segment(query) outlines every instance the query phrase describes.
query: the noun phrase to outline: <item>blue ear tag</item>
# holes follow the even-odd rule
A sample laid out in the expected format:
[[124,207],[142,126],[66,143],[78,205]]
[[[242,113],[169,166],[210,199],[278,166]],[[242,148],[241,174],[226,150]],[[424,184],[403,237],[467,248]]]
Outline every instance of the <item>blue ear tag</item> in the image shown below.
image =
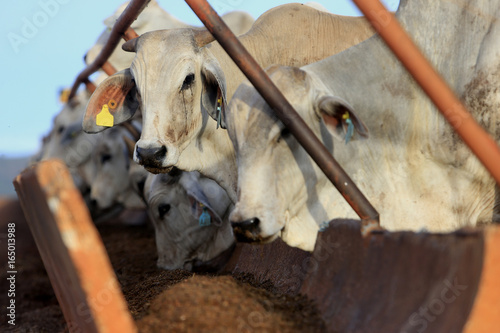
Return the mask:
[[323,232],[328,228],[330,221],[323,221],[319,226],[319,232]]
[[209,226],[211,223],[211,217],[208,211],[207,207],[203,207],[203,211],[199,218],[199,226]]
[[354,126],[351,119],[350,120],[350,116],[348,112],[346,112],[343,116],[342,118],[344,119],[347,125],[347,131],[345,139],[345,144],[347,144],[352,138],[354,131]]
[[220,126],[221,122],[221,118],[222,106],[221,108],[222,103],[222,99],[220,98],[218,98],[217,103],[217,130]]

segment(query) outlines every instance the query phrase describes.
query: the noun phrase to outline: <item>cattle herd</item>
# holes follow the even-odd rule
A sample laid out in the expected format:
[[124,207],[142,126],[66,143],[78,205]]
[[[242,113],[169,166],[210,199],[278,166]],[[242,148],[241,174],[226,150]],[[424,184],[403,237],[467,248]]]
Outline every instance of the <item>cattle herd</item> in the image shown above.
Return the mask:
[[[312,252],[321,225],[335,218],[357,218],[354,212],[207,30],[180,22],[151,1],[132,26],[140,37],[121,44],[107,60],[119,71],[109,77],[102,72],[96,80],[98,86],[93,94],[82,90],[60,110],[35,160],[58,158],[65,162],[95,218],[104,218],[121,209],[146,209],[155,228],[159,267],[193,269],[218,257],[232,248],[236,239],[252,242],[271,242],[279,236],[289,245]],[[255,20],[242,11],[223,15],[224,20],[301,116],[379,212],[381,225],[389,230],[424,230],[442,232],[499,221],[498,211],[500,200],[494,180],[463,143],[365,19],[331,14],[318,4],[285,4],[270,9]],[[500,80],[500,0],[401,0],[395,16],[434,66],[469,109],[472,116],[499,142],[500,138],[499,88]],[[92,64],[109,37],[109,32],[125,5],[104,22],[107,27],[84,58]]]

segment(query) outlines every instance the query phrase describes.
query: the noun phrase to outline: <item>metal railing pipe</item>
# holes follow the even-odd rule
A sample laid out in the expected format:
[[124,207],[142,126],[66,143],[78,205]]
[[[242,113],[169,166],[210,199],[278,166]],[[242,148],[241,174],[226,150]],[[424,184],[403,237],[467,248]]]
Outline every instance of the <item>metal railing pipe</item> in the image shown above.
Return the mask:
[[500,149],[496,143],[480,125],[476,122],[440,75],[434,69],[401,26],[393,14],[388,11],[379,0],[353,0],[393,52],[433,102],[441,113],[494,178],[500,185]]
[[139,37],[139,36],[133,29],[129,27],[125,32],[124,31],[123,37],[126,41]]
[[186,0],[187,3],[245,75],[271,107],[275,110],[276,114],[313,159],[358,215],[363,220],[365,224],[378,223],[379,214],[325,147],[319,140],[270,79],[261,67],[248,52],[214,10],[205,0]]
[[119,42],[120,38],[131,38],[138,35],[134,32],[133,33],[129,27],[151,0],[132,0],[118,19],[112,29],[109,38],[104,47],[92,64],[86,67],[76,78],[69,95],[68,100],[74,97],[79,86],[82,83],[92,74],[101,68],[115,49]]
[[93,94],[96,89],[95,83],[91,82],[88,78],[83,81],[83,82],[85,85],[88,92],[90,92],[90,94]]
[[101,67],[102,70],[109,76],[110,76],[116,73],[117,71],[107,60]]

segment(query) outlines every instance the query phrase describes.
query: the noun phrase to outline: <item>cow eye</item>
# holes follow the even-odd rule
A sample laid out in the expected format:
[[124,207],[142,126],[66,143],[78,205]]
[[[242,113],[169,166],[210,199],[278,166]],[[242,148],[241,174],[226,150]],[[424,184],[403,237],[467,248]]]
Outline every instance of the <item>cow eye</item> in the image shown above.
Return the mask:
[[109,154],[105,154],[101,155],[101,163],[103,164],[110,160],[111,160],[111,155]]
[[57,130],[57,131],[60,135],[64,130],[65,129],[64,126],[60,126]]
[[187,89],[191,86],[195,79],[195,75],[192,73],[187,75],[182,85],[181,90],[183,90]]
[[158,207],[158,211],[160,219],[163,219],[164,217],[169,211],[171,207],[170,204],[160,204]]

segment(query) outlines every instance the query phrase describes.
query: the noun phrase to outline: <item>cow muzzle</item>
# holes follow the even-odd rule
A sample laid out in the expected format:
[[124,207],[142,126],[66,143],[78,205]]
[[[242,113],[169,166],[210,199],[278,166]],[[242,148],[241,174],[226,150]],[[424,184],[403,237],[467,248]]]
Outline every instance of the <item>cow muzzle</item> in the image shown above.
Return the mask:
[[165,145],[158,147],[146,148],[142,148],[136,145],[136,153],[135,151],[136,160],[139,164],[144,166],[145,169],[152,173],[165,173],[170,171],[173,167],[164,167],[163,162],[165,159],[167,153],[167,149]]
[[256,217],[245,220],[237,222],[232,220],[231,223],[235,237],[238,242],[266,242],[267,239],[261,236],[260,220]]

